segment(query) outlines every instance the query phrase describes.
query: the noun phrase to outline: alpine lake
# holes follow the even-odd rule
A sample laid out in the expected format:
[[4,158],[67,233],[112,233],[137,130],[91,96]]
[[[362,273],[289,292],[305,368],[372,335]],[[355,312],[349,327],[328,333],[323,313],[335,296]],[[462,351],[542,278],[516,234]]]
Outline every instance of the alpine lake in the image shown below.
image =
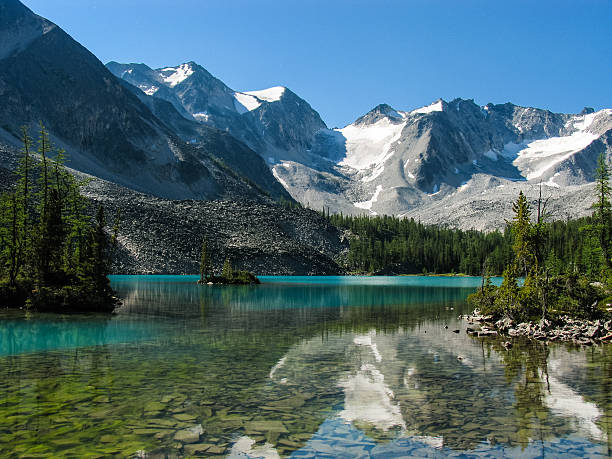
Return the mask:
[[112,276],[112,284],[124,303],[114,316],[70,316],[31,314],[20,311],[0,311],[0,458],[75,457],[294,457],[298,458],[491,457],[609,457],[612,450],[612,345],[580,346],[513,339],[510,350],[503,347],[506,338],[477,338],[466,335],[466,324],[459,316],[470,312],[465,298],[481,284],[479,277],[263,277],[261,286],[197,286],[195,276]]

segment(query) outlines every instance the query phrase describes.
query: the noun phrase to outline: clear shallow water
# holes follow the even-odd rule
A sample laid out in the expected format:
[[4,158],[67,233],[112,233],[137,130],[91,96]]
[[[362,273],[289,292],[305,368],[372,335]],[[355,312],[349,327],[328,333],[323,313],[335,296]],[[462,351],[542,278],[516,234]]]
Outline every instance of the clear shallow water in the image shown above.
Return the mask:
[[[607,457],[610,450],[610,424],[612,420],[612,347],[581,348],[516,341],[509,352],[498,341],[469,338],[457,316],[468,311],[463,299],[481,283],[479,278],[405,277],[362,278],[358,277],[295,278],[265,277],[261,286],[196,286],[194,276],[115,276],[112,285],[126,301],[114,317],[0,314],[0,457],[130,457],[141,451],[173,456],[193,455],[241,457],[442,457],[455,456],[518,457]],[[184,444],[179,433],[203,430],[196,444]]]

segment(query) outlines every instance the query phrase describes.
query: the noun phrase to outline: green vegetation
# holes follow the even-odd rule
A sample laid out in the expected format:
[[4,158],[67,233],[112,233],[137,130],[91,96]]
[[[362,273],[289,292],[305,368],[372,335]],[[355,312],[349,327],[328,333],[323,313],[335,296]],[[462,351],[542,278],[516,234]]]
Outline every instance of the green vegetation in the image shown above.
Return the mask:
[[112,238],[107,235],[104,211],[102,207],[98,209],[94,220],[87,213],[87,202],[79,191],[85,182],[78,180],[63,167],[64,154],[62,150],[53,151],[45,128],[41,125],[38,147],[40,158],[36,158],[32,150],[32,142],[26,128],[22,129],[23,150],[17,171],[18,181],[14,189],[0,196],[0,306],[5,307],[23,307],[40,311],[83,312],[95,311],[111,312],[117,303],[107,277],[110,268],[112,248],[116,239],[118,227],[116,222]]
[[198,284],[206,284],[210,283],[215,284],[227,284],[238,285],[259,284],[260,282],[258,278],[253,274],[247,271],[234,271],[231,265],[230,259],[226,258],[220,276],[215,276],[212,269],[206,241],[204,239],[202,246],[200,268],[200,279],[198,280]]
[[[404,219],[386,216],[346,216],[341,215],[329,215],[330,223],[351,233],[349,253],[343,261],[346,269],[354,273],[407,274],[434,273],[438,274],[459,273],[470,275],[481,275],[484,271],[492,275],[501,275],[514,257],[514,235],[509,226],[502,232],[497,231],[486,233],[474,230],[465,231],[434,225],[425,225],[412,219]],[[597,252],[587,234],[579,229],[595,224],[593,217],[547,223],[545,234],[543,214],[538,231],[539,249],[552,273],[558,274],[566,269],[597,271],[600,264]]]
[[[610,302],[609,293],[612,286],[612,271],[610,267],[610,248],[612,232],[611,191],[609,184],[609,173],[604,158],[600,156],[596,176],[596,200],[593,206],[593,217],[577,230],[582,240],[581,261],[567,264],[560,262],[553,251],[546,252],[546,244],[550,236],[551,225],[546,223],[545,201],[539,200],[535,219],[532,219],[532,210],[522,191],[513,206],[514,217],[509,226],[513,237],[513,257],[504,270],[502,285],[497,289],[487,280],[481,289],[468,298],[471,305],[493,318],[508,317],[516,321],[525,321],[541,319],[557,319],[564,315],[592,320],[610,313],[604,307]],[[519,277],[525,279],[521,287],[518,282]]]
[[484,233],[477,231],[465,231],[431,225],[425,225],[412,219],[404,219],[387,216],[345,216],[341,215],[329,215],[330,222],[338,227],[350,230],[353,235],[350,240],[350,248],[345,263],[347,270],[360,273],[403,274],[460,272],[466,274],[481,274],[482,264],[487,256],[490,265],[494,271],[504,265],[509,256],[509,248],[504,235],[498,232]]

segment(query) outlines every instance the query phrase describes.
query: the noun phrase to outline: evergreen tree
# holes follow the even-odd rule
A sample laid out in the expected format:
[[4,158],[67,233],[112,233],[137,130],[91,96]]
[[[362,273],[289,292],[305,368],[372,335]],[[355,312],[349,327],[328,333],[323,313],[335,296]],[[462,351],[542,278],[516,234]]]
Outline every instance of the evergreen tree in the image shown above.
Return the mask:
[[5,224],[0,226],[0,278],[5,270],[10,284],[13,288],[25,264],[29,251],[29,240],[31,236],[30,220],[31,206],[30,202],[31,172],[31,140],[24,126],[22,132],[23,146],[17,169],[18,182],[15,190],[2,196],[0,200],[0,220]]
[[51,150],[48,133],[41,122],[40,124],[39,143],[38,152],[41,158],[40,166],[41,170],[39,182],[41,195],[40,198],[40,214],[44,220],[47,210],[49,183],[49,177],[48,156]]
[[8,274],[9,285],[15,286],[20,267],[20,255],[22,243],[22,233],[20,225],[20,208],[18,198],[14,191],[3,196],[3,198],[0,202],[0,206],[2,214],[2,220],[7,223],[3,228],[0,237],[2,244],[2,248],[3,270]]
[[543,263],[547,237],[548,235],[548,226],[547,219],[549,216],[547,210],[547,206],[548,200],[542,199],[542,185],[540,182],[539,189],[539,195],[537,203],[537,212],[535,221],[532,226],[531,235],[535,259],[537,266],[541,266]]
[[37,256],[38,279],[41,284],[46,285],[56,285],[64,282],[63,262],[64,246],[66,234],[66,228],[62,213],[62,202],[59,194],[56,189],[51,189],[48,196],[47,210],[41,222],[37,250],[38,258]]
[[96,215],[94,226],[91,232],[91,256],[90,260],[91,272],[91,277],[90,281],[95,288],[95,292],[102,295],[108,293],[110,289],[108,275],[110,271],[110,261],[108,256],[109,244],[109,238],[105,231],[105,221],[104,208],[99,205]]
[[514,239],[513,249],[515,254],[514,265],[516,272],[521,274],[527,276],[537,262],[533,248],[531,236],[532,228],[530,220],[531,212],[530,206],[524,194],[520,191],[519,196],[512,208],[515,215],[510,223]]
[[505,315],[516,319],[521,315],[520,294],[520,289],[518,285],[516,274],[516,269],[513,267],[509,267],[503,274],[503,279],[502,284],[497,293],[494,304],[496,309]]
[[15,278],[18,275],[23,267],[28,268],[27,261],[31,253],[31,238],[33,215],[33,207],[31,202],[32,174],[32,156],[31,149],[32,141],[28,133],[27,126],[21,127],[23,146],[17,170],[18,179],[17,188],[17,194],[21,201],[19,206],[20,208],[22,219],[20,227],[21,232],[17,271]]
[[612,191],[610,185],[610,175],[608,166],[605,160],[603,152],[598,158],[598,163],[595,175],[596,184],[595,185],[596,200],[591,207],[594,209],[593,217],[594,221],[594,228],[598,236],[605,264],[609,268],[611,267],[610,250],[611,242],[612,208],[611,199]]
[[222,270],[222,276],[228,281],[232,279],[234,274],[233,271],[230,261],[229,256],[225,261]]
[[210,267],[210,261],[207,248],[207,242],[205,238],[202,243],[200,265],[200,283],[207,283],[210,276],[211,265]]

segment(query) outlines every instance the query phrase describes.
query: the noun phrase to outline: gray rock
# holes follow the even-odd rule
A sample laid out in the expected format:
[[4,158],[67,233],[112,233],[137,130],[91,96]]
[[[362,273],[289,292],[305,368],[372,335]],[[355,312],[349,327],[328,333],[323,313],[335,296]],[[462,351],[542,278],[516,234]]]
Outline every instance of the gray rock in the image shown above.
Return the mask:
[[588,327],[585,333],[585,336],[592,339],[600,336],[602,330],[600,325],[597,324],[590,327]]
[[186,444],[183,449],[184,453],[191,456],[192,455],[201,454],[205,452],[215,445],[202,443],[203,444]]
[[500,320],[495,323],[496,328],[501,331],[503,332],[508,330],[513,327],[514,323],[512,319],[511,319],[507,317],[505,318]]
[[498,332],[494,330],[484,329],[477,333],[478,337],[496,336],[498,335]]

